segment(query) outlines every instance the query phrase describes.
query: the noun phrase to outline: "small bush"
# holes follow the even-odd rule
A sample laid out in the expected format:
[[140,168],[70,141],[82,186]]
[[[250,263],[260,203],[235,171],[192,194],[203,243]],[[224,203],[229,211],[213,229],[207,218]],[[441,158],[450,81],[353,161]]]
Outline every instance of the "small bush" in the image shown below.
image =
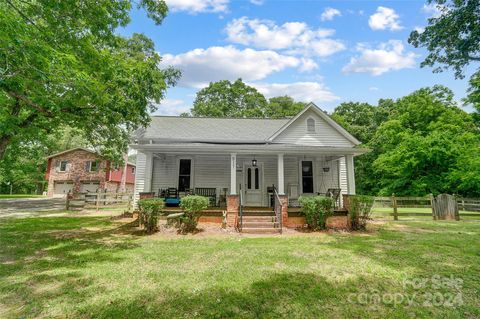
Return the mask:
[[301,205],[305,216],[308,227],[313,230],[326,229],[326,221],[329,216],[333,215],[333,206],[334,202],[331,198],[322,196],[302,196],[298,199]]
[[179,226],[182,233],[192,232],[196,229],[200,215],[199,214],[201,211],[207,208],[210,200],[206,197],[194,195],[189,195],[181,199],[180,205],[184,211],[184,215],[179,218],[180,220]]
[[158,230],[158,220],[163,210],[164,205],[164,201],[162,199],[148,198],[147,199],[143,199],[138,202],[139,210],[139,224],[144,227],[144,228],[147,233],[151,233]]
[[370,217],[371,209],[373,205],[374,198],[370,196],[360,195],[352,195],[348,197],[349,199],[349,206],[348,211],[349,209],[350,228],[353,230],[365,230],[367,222]]

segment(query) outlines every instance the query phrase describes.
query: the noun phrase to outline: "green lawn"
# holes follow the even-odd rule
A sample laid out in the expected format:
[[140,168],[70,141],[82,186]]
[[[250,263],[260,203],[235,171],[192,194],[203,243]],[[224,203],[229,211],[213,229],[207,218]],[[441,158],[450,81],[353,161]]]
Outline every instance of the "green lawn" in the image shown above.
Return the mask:
[[43,198],[46,196],[40,195],[22,194],[0,194],[0,200],[7,199],[14,199],[31,198]]
[[[102,217],[51,217],[47,218],[0,219],[0,318],[298,318],[480,318],[480,218],[457,222],[409,221],[374,223],[367,233],[335,233],[295,234],[267,237],[242,237],[235,234],[210,236],[141,236],[128,225]],[[450,283],[444,279],[449,276],[464,282],[454,287],[432,287],[432,275],[438,275],[435,280]],[[405,300],[395,306],[391,298],[410,297],[413,303],[409,306]],[[425,286],[404,285],[405,280],[427,281]],[[380,296],[383,301],[375,303],[375,296]],[[452,307],[444,301],[455,301]]]

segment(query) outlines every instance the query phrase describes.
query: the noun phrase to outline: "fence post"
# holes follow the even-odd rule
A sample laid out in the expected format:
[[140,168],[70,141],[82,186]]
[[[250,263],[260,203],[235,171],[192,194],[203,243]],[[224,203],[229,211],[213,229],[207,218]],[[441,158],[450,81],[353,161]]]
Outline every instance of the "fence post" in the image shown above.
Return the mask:
[[432,212],[432,216],[433,220],[436,220],[435,208],[434,203],[434,198],[433,194],[430,194],[430,200]]
[[68,193],[66,197],[66,210],[68,211],[70,207],[70,193]]
[[97,190],[96,195],[96,212],[100,211],[99,210],[100,193],[98,190]]
[[395,193],[393,193],[392,196],[392,204],[393,208],[394,220],[398,220],[398,216],[397,201],[395,195]]

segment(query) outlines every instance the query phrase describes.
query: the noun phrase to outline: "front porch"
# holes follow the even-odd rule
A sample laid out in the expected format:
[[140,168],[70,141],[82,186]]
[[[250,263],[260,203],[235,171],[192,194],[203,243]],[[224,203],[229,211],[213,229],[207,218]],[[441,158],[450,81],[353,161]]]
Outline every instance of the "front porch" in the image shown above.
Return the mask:
[[[166,190],[173,188],[178,191],[178,198],[191,194],[198,194],[211,198],[211,211],[216,211],[217,219],[222,211],[227,211],[227,224],[232,227],[237,225],[242,208],[249,207],[267,208],[270,212],[274,211],[275,188],[282,207],[282,217],[283,225],[289,227],[288,212],[299,206],[298,199],[301,195],[308,196],[327,193],[328,189],[339,189],[342,194],[355,194],[355,186],[353,168],[353,154],[338,154],[338,152],[282,152],[275,153],[259,150],[254,152],[240,152],[206,154],[206,152],[199,151],[193,154],[189,152],[143,151],[138,156],[137,161],[144,161],[144,165],[140,165],[136,175],[143,174],[144,185],[137,185],[137,193],[146,192],[156,197],[165,197]],[[337,209],[342,206],[341,194],[336,204]]]

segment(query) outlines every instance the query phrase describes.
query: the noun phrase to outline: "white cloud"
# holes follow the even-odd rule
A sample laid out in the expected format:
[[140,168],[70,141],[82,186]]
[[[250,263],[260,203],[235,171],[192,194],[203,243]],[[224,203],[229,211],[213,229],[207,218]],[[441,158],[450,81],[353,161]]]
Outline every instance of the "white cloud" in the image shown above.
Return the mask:
[[168,98],[163,100],[158,104],[156,104],[157,110],[154,114],[159,115],[178,115],[184,112],[189,112],[190,108],[186,103],[184,100],[178,99],[168,99]]
[[250,0],[250,4],[251,3],[255,5],[263,5],[265,1],[266,0]]
[[412,52],[405,52],[405,48],[401,41],[397,40],[390,40],[390,41],[380,44],[378,48],[374,49],[362,44],[357,45],[357,49],[361,55],[351,58],[349,63],[341,70],[345,73],[369,73],[376,76],[380,75],[386,72],[408,68],[414,68],[416,55]]
[[255,87],[268,98],[276,96],[282,96],[287,95],[293,97],[296,101],[313,102],[317,103],[322,102],[330,102],[340,99],[331,90],[322,83],[316,82],[296,82],[292,83],[250,83],[248,84]]
[[399,16],[395,11],[395,10],[390,8],[379,6],[374,14],[370,16],[369,21],[369,25],[371,29],[376,30],[387,30],[393,31],[400,30],[403,28],[400,23]]
[[370,89],[368,90],[373,91],[379,91],[379,88],[374,86],[368,88]]
[[337,9],[329,7],[327,7],[321,15],[320,19],[323,21],[329,21],[333,20],[335,16],[341,16],[341,12]]
[[437,18],[441,16],[442,15],[442,11],[445,11],[445,6],[433,3],[429,3],[431,4],[424,4],[421,10],[424,13],[430,16],[430,17]]
[[182,74],[179,85],[187,87],[194,87],[198,88],[208,85],[209,82],[223,80],[234,80],[241,77],[244,81],[252,81],[261,80],[273,73],[281,71],[287,68],[298,68],[302,71],[310,70],[317,67],[313,61],[280,54],[270,50],[257,51],[249,48],[241,50],[231,46],[224,47],[210,47],[206,49],[195,49],[178,55],[166,54],[163,55],[162,65],[166,66],[170,65],[181,70]]
[[229,0],[166,0],[167,5],[170,10],[174,12],[182,11],[186,11],[190,13],[213,12],[223,12],[227,11],[228,7]]
[[332,29],[326,29],[320,28],[315,30],[310,28],[306,23],[300,22],[287,22],[280,26],[269,20],[250,19],[246,17],[232,20],[226,27],[227,39],[231,42],[246,45],[251,45],[258,48],[274,50],[289,50],[289,53],[294,54],[317,55],[315,56],[325,57],[345,49],[345,45],[338,40],[329,38],[336,32]]
[[419,33],[423,33],[425,31],[425,27],[417,26],[415,26],[414,29],[416,31]]

